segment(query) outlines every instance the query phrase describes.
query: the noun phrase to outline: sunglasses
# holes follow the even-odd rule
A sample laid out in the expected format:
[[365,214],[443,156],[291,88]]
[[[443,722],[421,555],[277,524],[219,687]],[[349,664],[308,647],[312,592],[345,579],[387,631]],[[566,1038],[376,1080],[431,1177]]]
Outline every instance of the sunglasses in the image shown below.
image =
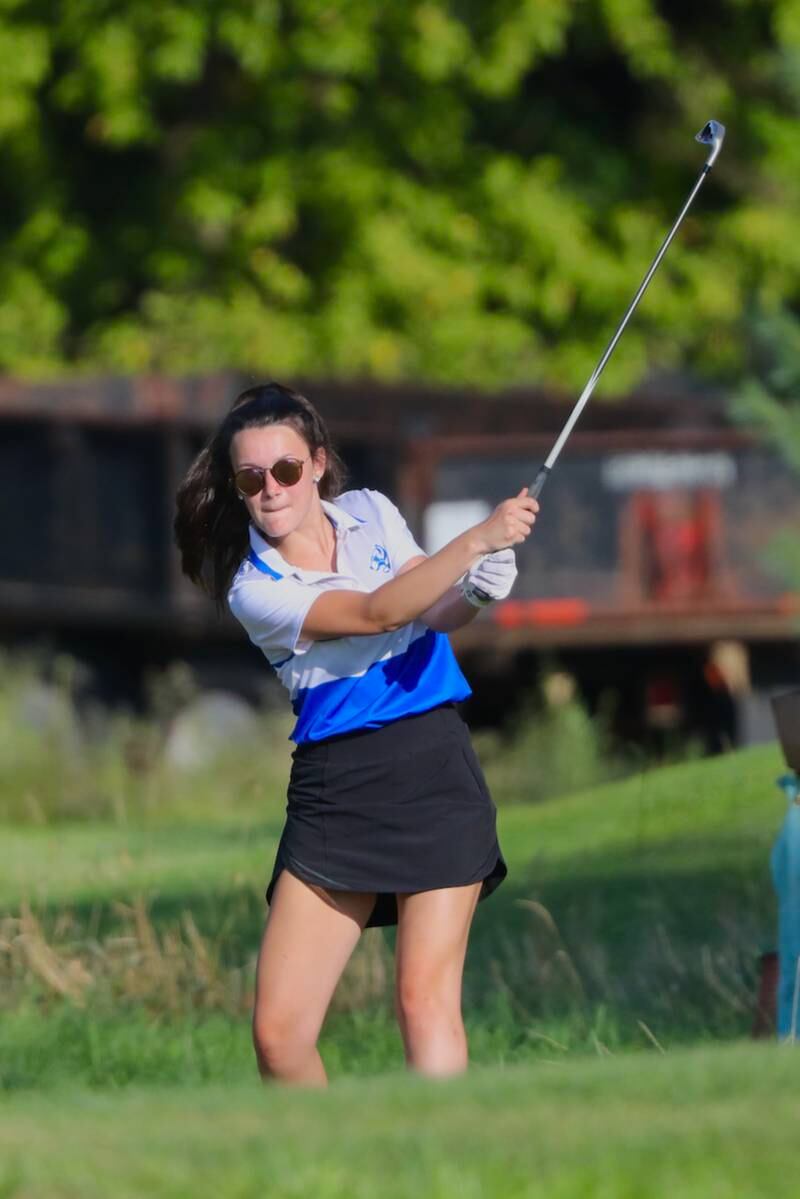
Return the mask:
[[233,476],[235,485],[241,494],[249,497],[253,497],[263,490],[266,483],[266,477],[268,473],[282,486],[287,487],[296,485],[302,477],[304,463],[310,459],[299,459],[292,457],[285,457],[276,461],[271,467],[245,466],[236,471]]

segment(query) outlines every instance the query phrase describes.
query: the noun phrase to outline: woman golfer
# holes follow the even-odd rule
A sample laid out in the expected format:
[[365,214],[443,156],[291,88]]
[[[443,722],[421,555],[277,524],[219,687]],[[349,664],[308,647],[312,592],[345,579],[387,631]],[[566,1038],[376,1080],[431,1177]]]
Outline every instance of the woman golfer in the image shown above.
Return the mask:
[[496,888],[507,873],[496,835],[495,810],[464,724],[454,705],[471,694],[444,634],[469,622],[483,602],[507,596],[516,574],[513,549],[531,533],[539,505],[524,492],[501,503],[490,516],[427,558],[396,508],[383,494],[369,490],[342,491],[343,472],[322,420],[308,399],[276,382],[243,391],[188,473],[178,493],[176,531],[185,573],[229,606],[289,692],[296,720],[286,819],[266,897],[271,906],[258,957],[253,1033],[260,1074],[291,1083],[324,1085],[326,1074],[316,1044],[332,994],[364,927],[396,924],[396,1007],[408,1064],[426,1075],[450,1075],[466,1069],[468,1049],[461,1014],[462,973],[470,925],[477,902]]

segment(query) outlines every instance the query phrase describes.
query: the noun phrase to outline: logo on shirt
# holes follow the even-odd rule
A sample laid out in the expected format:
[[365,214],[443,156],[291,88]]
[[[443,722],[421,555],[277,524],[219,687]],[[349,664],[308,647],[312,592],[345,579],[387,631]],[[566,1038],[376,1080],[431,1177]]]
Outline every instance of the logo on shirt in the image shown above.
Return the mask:
[[374,544],[372,554],[370,560],[370,569],[376,571],[390,572],[391,565],[388,553],[385,547],[379,544]]

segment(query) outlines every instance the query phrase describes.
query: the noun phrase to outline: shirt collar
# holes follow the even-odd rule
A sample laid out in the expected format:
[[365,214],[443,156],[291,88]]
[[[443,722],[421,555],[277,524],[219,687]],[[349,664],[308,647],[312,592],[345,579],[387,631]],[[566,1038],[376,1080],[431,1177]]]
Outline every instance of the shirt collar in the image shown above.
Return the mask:
[[[271,546],[258,529],[251,523],[249,527],[249,537],[251,552],[249,556],[251,560],[255,557],[261,565],[258,569],[271,576],[278,579],[288,575],[301,579],[318,579],[330,576],[332,572],[326,570],[321,572],[304,570],[287,562],[275,547]],[[326,500],[321,500],[322,507],[331,520],[338,535],[357,529],[364,523],[340,507]]]
[[354,530],[359,528],[364,522],[342,508],[329,501],[321,500],[323,509],[333,522],[337,532]]
[[286,562],[276,549],[269,544],[253,524],[249,524],[249,537],[250,547],[247,558],[263,573],[275,579],[283,578],[287,573],[296,575],[296,569]]

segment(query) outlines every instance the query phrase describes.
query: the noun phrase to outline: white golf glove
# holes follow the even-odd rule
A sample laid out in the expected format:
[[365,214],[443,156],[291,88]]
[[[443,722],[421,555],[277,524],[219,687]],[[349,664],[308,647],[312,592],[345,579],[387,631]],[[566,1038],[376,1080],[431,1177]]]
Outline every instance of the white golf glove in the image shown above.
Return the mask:
[[480,560],[461,580],[462,596],[474,607],[481,608],[496,600],[505,599],[510,593],[517,575],[517,570],[514,549],[509,548],[492,553]]

